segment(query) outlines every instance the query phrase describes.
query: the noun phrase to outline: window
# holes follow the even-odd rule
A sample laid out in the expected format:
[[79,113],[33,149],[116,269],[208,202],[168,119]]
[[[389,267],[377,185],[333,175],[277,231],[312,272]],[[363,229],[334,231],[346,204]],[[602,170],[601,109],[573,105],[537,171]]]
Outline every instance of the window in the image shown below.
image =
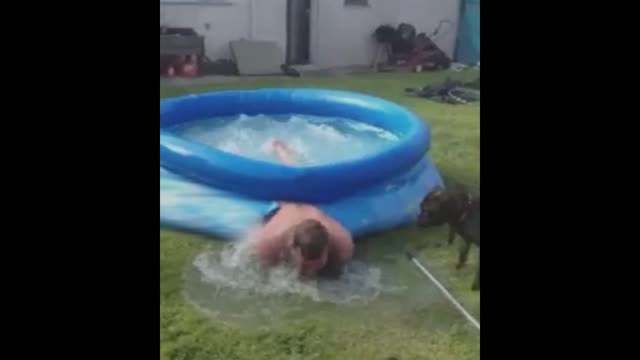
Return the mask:
[[345,6],[369,6],[369,1],[367,0],[345,0],[344,3]]

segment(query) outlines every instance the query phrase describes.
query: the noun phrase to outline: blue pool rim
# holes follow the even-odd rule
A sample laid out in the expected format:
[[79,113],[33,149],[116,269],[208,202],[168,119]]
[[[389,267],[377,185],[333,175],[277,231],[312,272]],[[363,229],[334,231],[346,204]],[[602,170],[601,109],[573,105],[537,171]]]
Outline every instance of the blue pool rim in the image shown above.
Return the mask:
[[[387,100],[354,92],[320,89],[277,88],[273,89],[219,91],[160,100],[160,166],[195,181],[257,199],[278,200],[320,203],[333,201],[352,194],[409,170],[424,157],[430,146],[430,132],[426,124],[412,112]],[[240,114],[252,115],[265,114],[303,114],[319,116],[347,118],[380,127],[395,134],[400,139],[383,151],[353,160],[307,167],[291,167],[246,158],[227,153],[202,144],[190,141],[175,135],[166,128],[187,122],[209,118],[231,116]]]

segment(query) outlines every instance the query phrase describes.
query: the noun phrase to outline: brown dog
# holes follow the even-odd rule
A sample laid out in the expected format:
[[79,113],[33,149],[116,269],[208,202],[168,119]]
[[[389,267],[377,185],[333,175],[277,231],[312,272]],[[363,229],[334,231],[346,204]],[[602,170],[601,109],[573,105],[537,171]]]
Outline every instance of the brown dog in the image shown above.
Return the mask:
[[[474,244],[480,247],[480,196],[473,196],[460,186],[450,189],[444,189],[437,187],[424,198],[421,204],[421,210],[418,219],[418,226],[425,227],[437,226],[445,224],[449,224],[449,233],[448,244],[451,245],[457,233],[464,241],[460,250],[457,269],[462,268],[466,263],[471,245]],[[475,292],[480,290],[480,268],[478,263],[478,268],[472,288]]]

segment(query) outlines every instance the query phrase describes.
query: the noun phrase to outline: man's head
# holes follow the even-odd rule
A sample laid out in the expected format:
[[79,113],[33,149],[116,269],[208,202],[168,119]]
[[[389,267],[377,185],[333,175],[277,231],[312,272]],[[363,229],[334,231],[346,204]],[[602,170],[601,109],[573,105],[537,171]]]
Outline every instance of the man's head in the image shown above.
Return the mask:
[[304,276],[311,276],[316,274],[319,270],[323,268],[327,260],[329,240],[329,235],[327,230],[318,220],[308,219],[296,225],[293,229],[292,254],[295,262],[300,274]]

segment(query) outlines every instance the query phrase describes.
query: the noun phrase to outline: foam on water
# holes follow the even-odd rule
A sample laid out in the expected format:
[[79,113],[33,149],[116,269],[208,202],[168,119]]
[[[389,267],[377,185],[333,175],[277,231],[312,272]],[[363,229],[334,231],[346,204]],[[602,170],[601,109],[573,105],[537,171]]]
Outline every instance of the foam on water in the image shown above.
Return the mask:
[[242,115],[231,117],[209,119],[189,122],[172,127],[171,130],[178,135],[193,141],[205,144],[226,152],[263,161],[274,162],[279,161],[265,145],[274,139],[284,140],[298,156],[298,161],[302,166],[323,164],[354,159],[382,151],[387,146],[398,140],[397,136],[381,128],[349,119],[321,117],[308,115],[289,114],[287,115],[258,115],[252,116]]
[[227,244],[220,253],[211,251],[202,253],[195,258],[193,264],[200,274],[200,281],[216,288],[216,291],[223,290],[242,291],[248,296],[271,296],[294,295],[309,299],[318,302],[328,302],[336,304],[358,303],[366,303],[376,298],[383,290],[380,279],[380,269],[368,266],[356,260],[348,264],[343,275],[338,279],[316,279],[300,280],[292,266],[282,265],[270,268],[262,268],[251,254],[251,243],[247,240]]

